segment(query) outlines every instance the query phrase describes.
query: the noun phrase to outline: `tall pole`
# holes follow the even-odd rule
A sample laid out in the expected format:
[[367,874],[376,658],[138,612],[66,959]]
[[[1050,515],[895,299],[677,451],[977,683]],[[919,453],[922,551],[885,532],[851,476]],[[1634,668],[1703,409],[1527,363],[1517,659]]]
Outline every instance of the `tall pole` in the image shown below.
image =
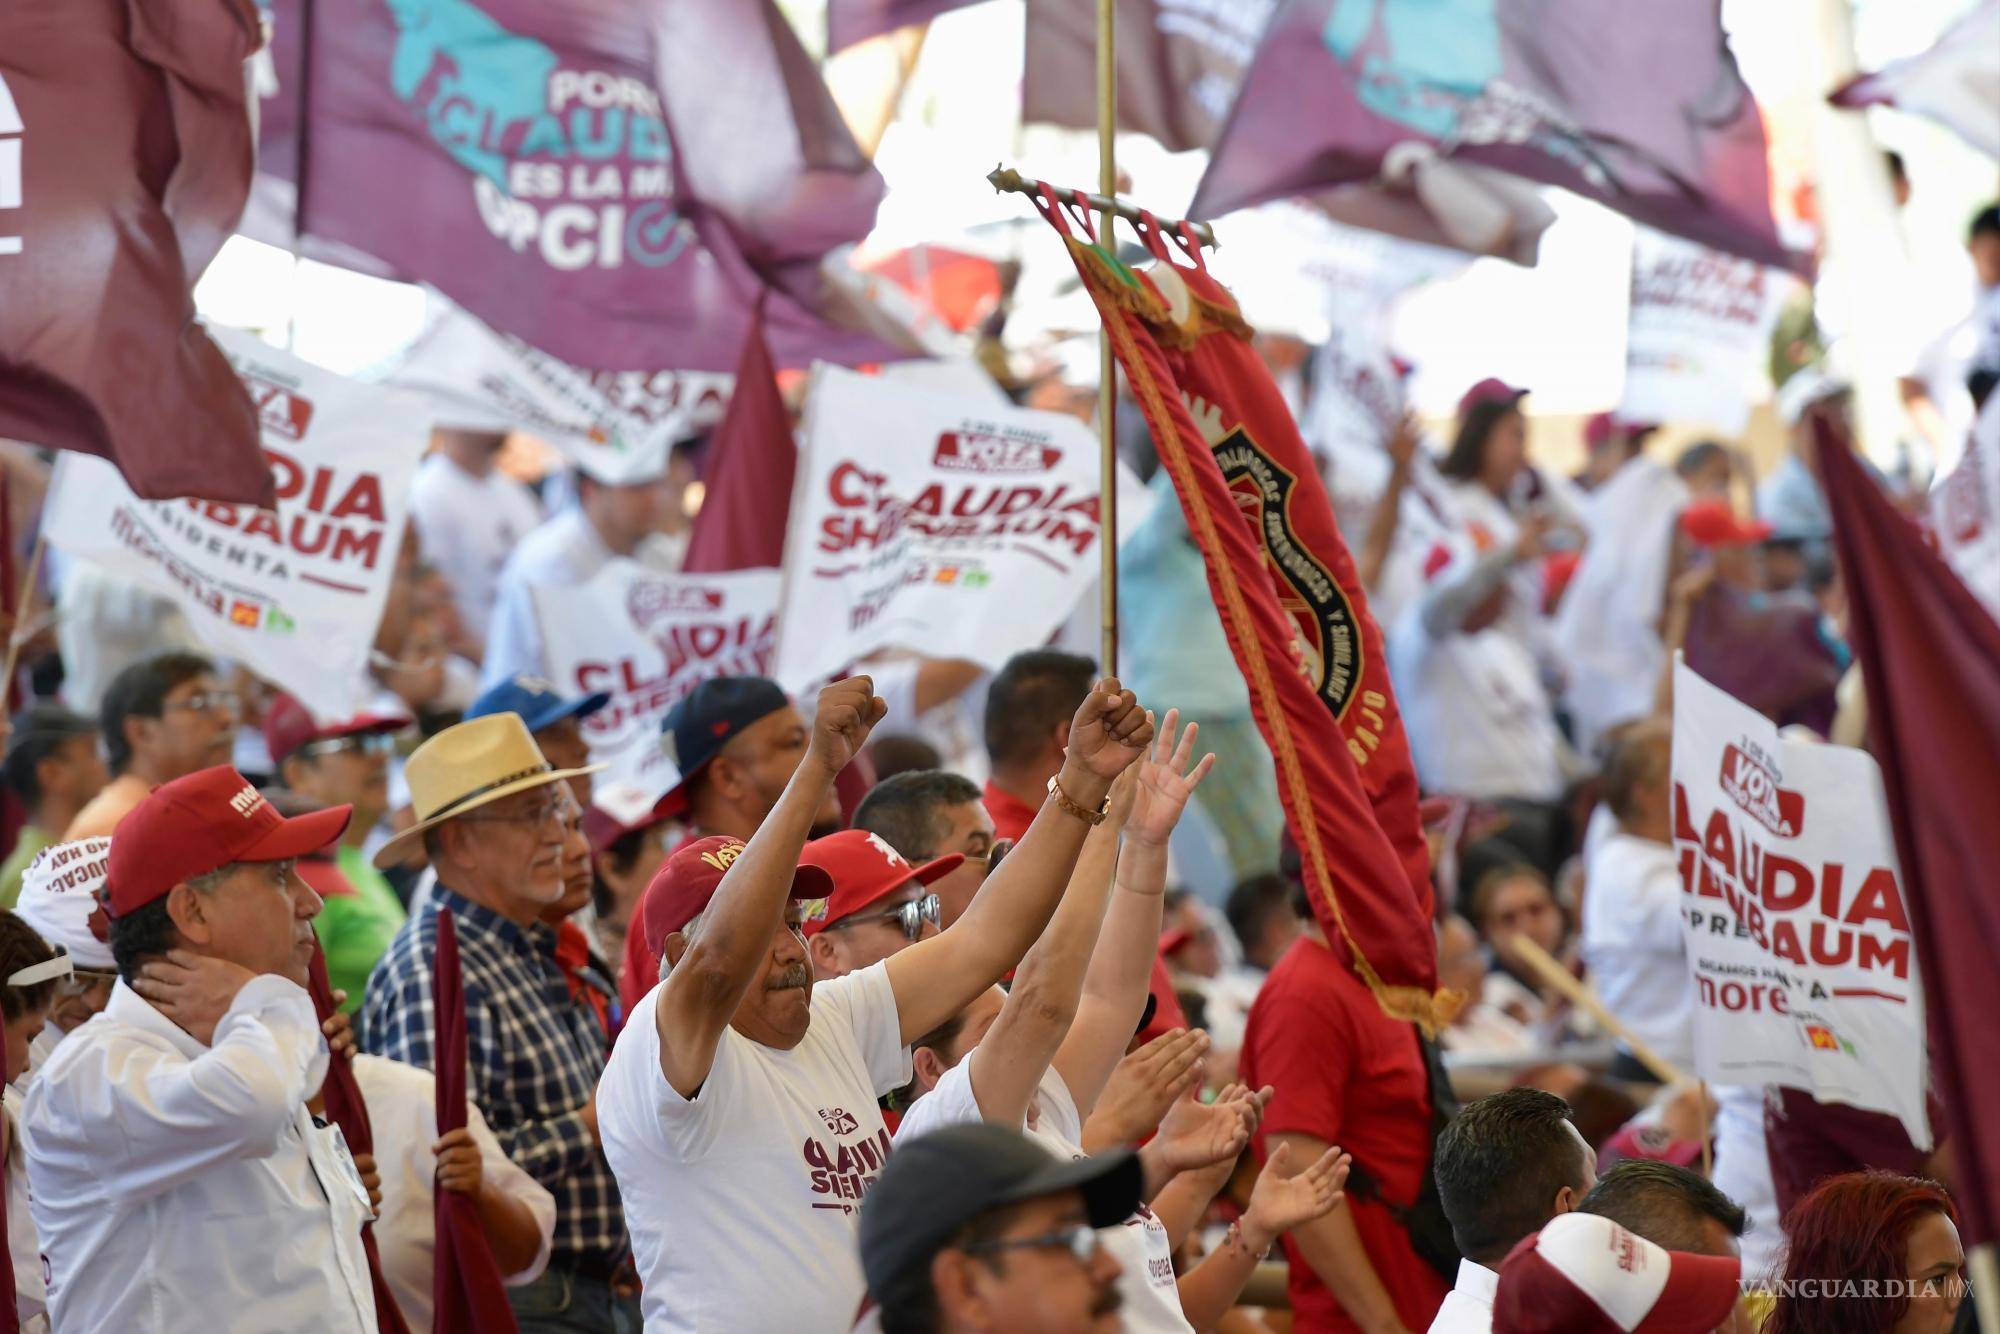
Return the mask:
[[[1117,673],[1117,558],[1118,550],[1115,362],[1108,325],[1100,330],[1100,377],[1099,410],[1101,485],[1100,579],[1101,671],[1109,676]],[[1118,195],[1115,157],[1116,95],[1114,32],[1115,0],[1098,0],[1097,47],[1098,132],[1100,160],[1099,193],[1108,199]],[[1115,255],[1115,213],[1108,210],[1100,214],[1100,236],[1107,251]]]

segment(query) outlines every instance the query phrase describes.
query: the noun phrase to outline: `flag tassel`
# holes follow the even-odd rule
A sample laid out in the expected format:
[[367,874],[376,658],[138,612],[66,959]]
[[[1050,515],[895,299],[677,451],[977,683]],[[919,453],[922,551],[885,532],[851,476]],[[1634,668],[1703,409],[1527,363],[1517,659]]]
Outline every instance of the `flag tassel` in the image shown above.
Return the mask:
[[[1140,208],[1112,195],[1087,193],[1064,189],[1054,189],[1059,198],[1078,202],[1079,206],[1100,213],[1110,212],[1136,226],[1144,225],[1145,220]],[[1014,168],[998,166],[985,177],[996,191],[1017,193],[1032,197],[1039,197],[1042,182],[1024,177]],[[1189,219],[1160,219],[1158,225],[1163,231],[1190,237],[1202,247],[1213,250],[1221,247],[1210,224]]]

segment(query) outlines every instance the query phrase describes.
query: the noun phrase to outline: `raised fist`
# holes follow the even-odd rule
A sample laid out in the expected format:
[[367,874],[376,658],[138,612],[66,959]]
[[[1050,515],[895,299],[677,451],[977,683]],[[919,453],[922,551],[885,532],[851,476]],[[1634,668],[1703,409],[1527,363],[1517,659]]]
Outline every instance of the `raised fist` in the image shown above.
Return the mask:
[[872,693],[872,679],[864,674],[828,685],[820,692],[810,745],[810,757],[822,766],[829,775],[838,775],[860,752],[874,727],[887,713],[887,704]]
[[1145,754],[1154,737],[1154,725],[1131,691],[1123,689],[1116,678],[1106,678],[1096,684],[1073,716],[1068,742],[1069,758],[1108,783]]

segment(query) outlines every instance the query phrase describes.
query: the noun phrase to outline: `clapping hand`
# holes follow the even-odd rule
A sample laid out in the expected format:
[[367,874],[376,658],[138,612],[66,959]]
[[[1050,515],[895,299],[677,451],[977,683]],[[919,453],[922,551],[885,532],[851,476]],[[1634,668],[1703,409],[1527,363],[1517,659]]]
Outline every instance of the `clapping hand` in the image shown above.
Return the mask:
[[1163,1168],[1173,1173],[1232,1164],[1248,1145],[1273,1091],[1267,1087],[1254,1093],[1240,1085],[1232,1085],[1211,1103],[1200,1102],[1197,1090],[1191,1089],[1176,1101],[1161,1122],[1153,1147]]
[[873,694],[871,677],[863,675],[836,682],[820,691],[810,742],[810,753],[830,776],[837,776],[863,748],[873,727],[887,714],[887,704]]
[[1083,1148],[1093,1153],[1131,1145],[1153,1133],[1179,1096],[1199,1086],[1203,1074],[1202,1059],[1209,1047],[1209,1038],[1200,1030],[1173,1030],[1160,1036],[1118,1061],[1087,1122]]
[[1214,766],[1215,756],[1207,753],[1189,769],[1199,726],[1191,722],[1175,741],[1180,714],[1177,709],[1169,709],[1149,755],[1138,766],[1138,790],[1125,834],[1136,842],[1164,846],[1182,814],[1189,798]]
[[1340,1202],[1352,1159],[1335,1145],[1302,1171],[1290,1173],[1290,1146],[1281,1142],[1270,1156],[1256,1182],[1241,1224],[1244,1240],[1253,1252],[1262,1253],[1282,1233],[1329,1213]]

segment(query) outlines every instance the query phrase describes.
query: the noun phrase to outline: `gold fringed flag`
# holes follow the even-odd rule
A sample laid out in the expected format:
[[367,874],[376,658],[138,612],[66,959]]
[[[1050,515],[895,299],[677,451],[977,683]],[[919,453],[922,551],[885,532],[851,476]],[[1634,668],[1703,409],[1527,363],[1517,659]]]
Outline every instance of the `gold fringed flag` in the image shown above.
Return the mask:
[[[1144,273],[1121,264],[1091,234],[1088,210],[1072,209],[1044,186],[1038,206],[1060,233],[1101,316],[1187,516],[1233,654],[1247,682],[1255,720],[1274,757],[1281,800],[1299,850],[1307,893],[1329,942],[1345,942],[1355,969],[1389,1014],[1414,1021],[1431,1034],[1448,1022],[1461,998],[1437,990],[1428,859],[1419,817],[1417,783],[1376,624],[1317,471],[1228,291],[1209,277],[1192,240],[1171,236],[1146,213],[1138,231],[1161,263]],[[1169,240],[1192,260],[1192,268],[1169,259]]]

